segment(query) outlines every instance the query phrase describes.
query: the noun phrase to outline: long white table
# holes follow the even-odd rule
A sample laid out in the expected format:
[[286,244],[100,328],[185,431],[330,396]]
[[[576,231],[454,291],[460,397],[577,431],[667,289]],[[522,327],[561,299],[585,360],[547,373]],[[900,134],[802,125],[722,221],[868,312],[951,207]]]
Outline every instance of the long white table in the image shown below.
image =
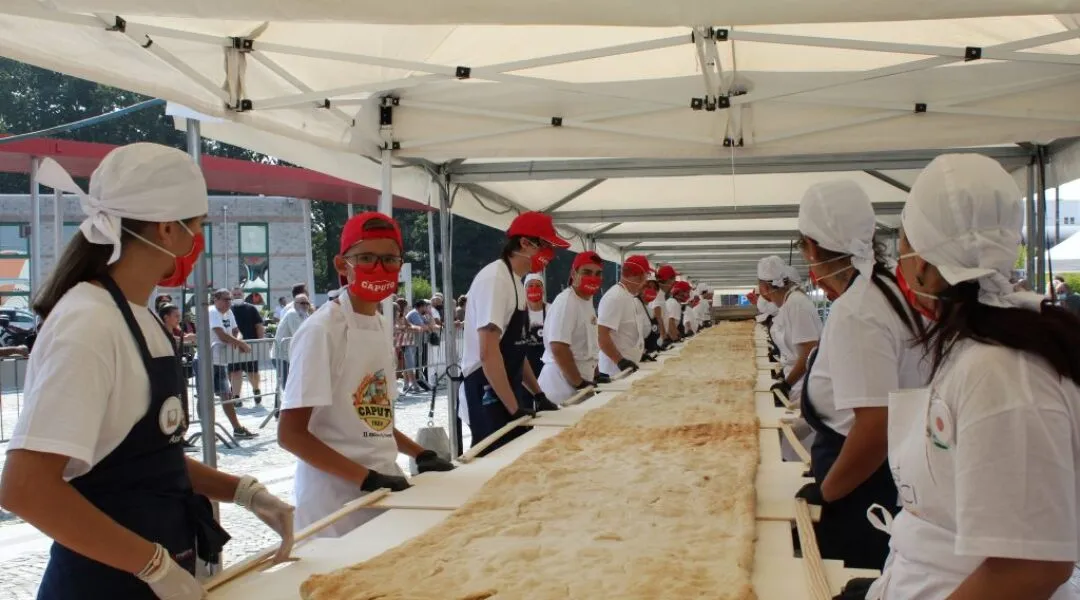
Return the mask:
[[[300,584],[312,574],[326,572],[364,561],[427,531],[463,504],[501,469],[530,449],[575,423],[588,412],[605,404],[618,395],[617,391],[608,390],[580,405],[541,416],[532,430],[489,455],[445,473],[426,473],[413,478],[413,488],[392,494],[373,507],[389,510],[341,538],[316,540],[300,547],[295,554],[300,560],[243,577],[213,592],[212,600],[297,600]],[[761,458],[755,487],[757,492],[757,536],[753,582],[759,600],[811,600],[802,560],[794,556],[792,525],[794,518],[794,493],[811,479],[803,477],[805,465],[781,460],[779,430],[762,425],[759,442]],[[845,582],[854,577],[874,577],[878,572],[846,569],[837,561],[824,561],[827,577],[834,594],[838,593]],[[759,394],[755,401],[761,415],[764,407]]]

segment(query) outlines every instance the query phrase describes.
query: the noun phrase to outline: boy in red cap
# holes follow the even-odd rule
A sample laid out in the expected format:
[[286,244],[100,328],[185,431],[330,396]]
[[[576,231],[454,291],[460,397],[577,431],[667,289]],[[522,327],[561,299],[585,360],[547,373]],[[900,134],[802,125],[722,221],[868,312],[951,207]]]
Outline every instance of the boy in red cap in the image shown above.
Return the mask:
[[[298,457],[295,485],[295,527],[300,530],[341,508],[347,502],[384,487],[398,492],[410,486],[396,462],[399,451],[415,458],[419,472],[451,470],[454,465],[414,442],[394,427],[394,401],[397,396],[395,355],[389,333],[378,311],[380,303],[395,293],[402,261],[402,236],[396,221],[384,214],[369,212],[355,216],[346,223],[334,265],[344,286],[338,296],[304,321],[291,340],[290,373],[285,389],[278,433],[279,445]],[[358,512],[340,519],[319,535],[340,536],[372,518],[371,512]]]
[[[597,358],[600,351],[597,339],[597,315],[592,299],[602,286],[603,262],[598,253],[587,251],[577,255],[571,267],[570,286],[559,294],[549,308],[544,328],[544,367],[539,378],[541,389],[550,402],[561,404],[580,390],[594,386]],[[548,408],[557,408],[552,403]]]
[[[526,274],[542,272],[554,256],[556,248],[568,248],[570,244],[557,235],[550,215],[528,211],[515,218],[507,232],[508,238],[500,259],[484,267],[474,279],[467,295],[469,300],[465,313],[462,366],[465,379],[459,401],[459,418],[470,426],[473,446],[515,418],[535,413],[534,396],[542,393],[534,374],[526,359],[526,338],[530,328],[522,279]],[[525,432],[528,428],[517,428],[487,448],[484,453],[492,451]]]
[[622,266],[621,279],[618,285],[610,289],[602,298],[599,306],[598,333],[601,352],[599,366],[600,373],[609,378],[627,369],[636,370],[644,352],[644,340],[647,333],[641,330],[640,310],[640,301],[636,298],[643,291],[648,275],[654,270],[645,256],[636,255],[628,258]]
[[670,288],[672,296],[666,300],[665,310],[666,328],[669,341],[678,342],[686,335],[683,316],[685,305],[689,300],[690,293],[692,288],[687,281],[675,281]]
[[670,329],[669,322],[671,316],[668,310],[668,304],[671,288],[675,283],[679,273],[670,265],[662,265],[656,272],[656,280],[659,287],[659,292],[649,307],[654,319],[658,322],[660,330],[661,349],[665,348],[673,342],[678,341],[677,332]]

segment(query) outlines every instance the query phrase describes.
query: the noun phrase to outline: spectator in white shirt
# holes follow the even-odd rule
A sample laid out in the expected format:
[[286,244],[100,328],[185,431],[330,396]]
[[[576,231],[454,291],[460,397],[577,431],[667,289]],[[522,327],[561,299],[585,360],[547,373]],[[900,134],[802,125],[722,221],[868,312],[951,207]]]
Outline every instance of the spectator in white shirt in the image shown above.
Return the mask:
[[[213,305],[208,309],[212,340],[213,370],[215,389],[221,398],[223,411],[233,428],[233,436],[237,439],[251,439],[258,436],[241,425],[237,417],[234,399],[239,397],[239,390],[232,389],[227,372],[229,362],[239,362],[239,355],[251,353],[251,347],[241,339],[240,332],[231,309],[232,295],[228,289],[218,289],[213,296]],[[236,357],[235,361],[229,359]]]

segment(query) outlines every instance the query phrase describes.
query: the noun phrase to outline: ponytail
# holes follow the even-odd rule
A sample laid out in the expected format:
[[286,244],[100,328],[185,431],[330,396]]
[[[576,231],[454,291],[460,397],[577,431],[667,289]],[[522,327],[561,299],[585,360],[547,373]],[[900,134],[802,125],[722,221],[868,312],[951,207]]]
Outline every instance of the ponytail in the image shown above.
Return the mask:
[[[898,296],[899,286],[894,274],[888,270],[882,260],[876,260],[871,277],[871,280],[911,334],[912,338],[917,340],[922,338],[926,333],[926,329],[922,320],[904,298]],[[892,286],[886,285],[885,280],[892,282]]]
[[948,288],[938,294],[941,316],[918,341],[924,345],[932,359],[932,373],[936,374],[958,342],[967,339],[983,343],[1001,346],[1037,356],[1045,360],[1061,378],[1067,378],[1080,386],[1080,318],[1061,307],[1044,301],[1039,312],[1021,308],[1005,308],[986,305],[978,302],[979,284],[974,281],[967,281]]
[[[108,261],[113,251],[113,246],[105,244],[91,244],[80,230],[76,232],[57,261],[51,274],[46,278],[40,291],[33,299],[32,308],[44,321],[66,293],[81,282],[94,280],[108,273]],[[122,227],[121,240],[124,245],[134,239],[128,231],[142,231],[151,223],[123,218],[121,222]]]

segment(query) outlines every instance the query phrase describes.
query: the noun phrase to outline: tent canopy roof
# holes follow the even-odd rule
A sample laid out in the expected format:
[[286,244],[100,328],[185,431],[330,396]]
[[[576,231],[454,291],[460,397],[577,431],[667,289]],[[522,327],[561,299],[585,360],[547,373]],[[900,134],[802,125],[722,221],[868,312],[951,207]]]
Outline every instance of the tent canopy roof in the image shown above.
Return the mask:
[[[378,166],[362,158],[390,150],[399,161],[393,177],[395,194],[430,203],[432,174],[445,173],[453,187],[454,213],[504,228],[517,210],[549,210],[580,249],[595,239],[607,259],[637,249],[693,248],[713,256],[735,251],[719,247],[739,242],[783,246],[794,234],[794,206],[810,183],[843,176],[860,182],[878,206],[883,227],[895,224],[895,212],[914,176],[941,149],[976,146],[1014,171],[1030,162],[1033,153],[1016,142],[1047,144],[1080,133],[1080,22],[1080,0],[822,1],[795,3],[784,0],[643,3],[629,0],[507,2],[450,0],[374,1],[142,0],[16,0],[0,5],[1,55],[180,103],[207,117],[204,134],[361,184],[378,184]],[[1053,180],[1080,178],[1080,147],[1058,141]]]

